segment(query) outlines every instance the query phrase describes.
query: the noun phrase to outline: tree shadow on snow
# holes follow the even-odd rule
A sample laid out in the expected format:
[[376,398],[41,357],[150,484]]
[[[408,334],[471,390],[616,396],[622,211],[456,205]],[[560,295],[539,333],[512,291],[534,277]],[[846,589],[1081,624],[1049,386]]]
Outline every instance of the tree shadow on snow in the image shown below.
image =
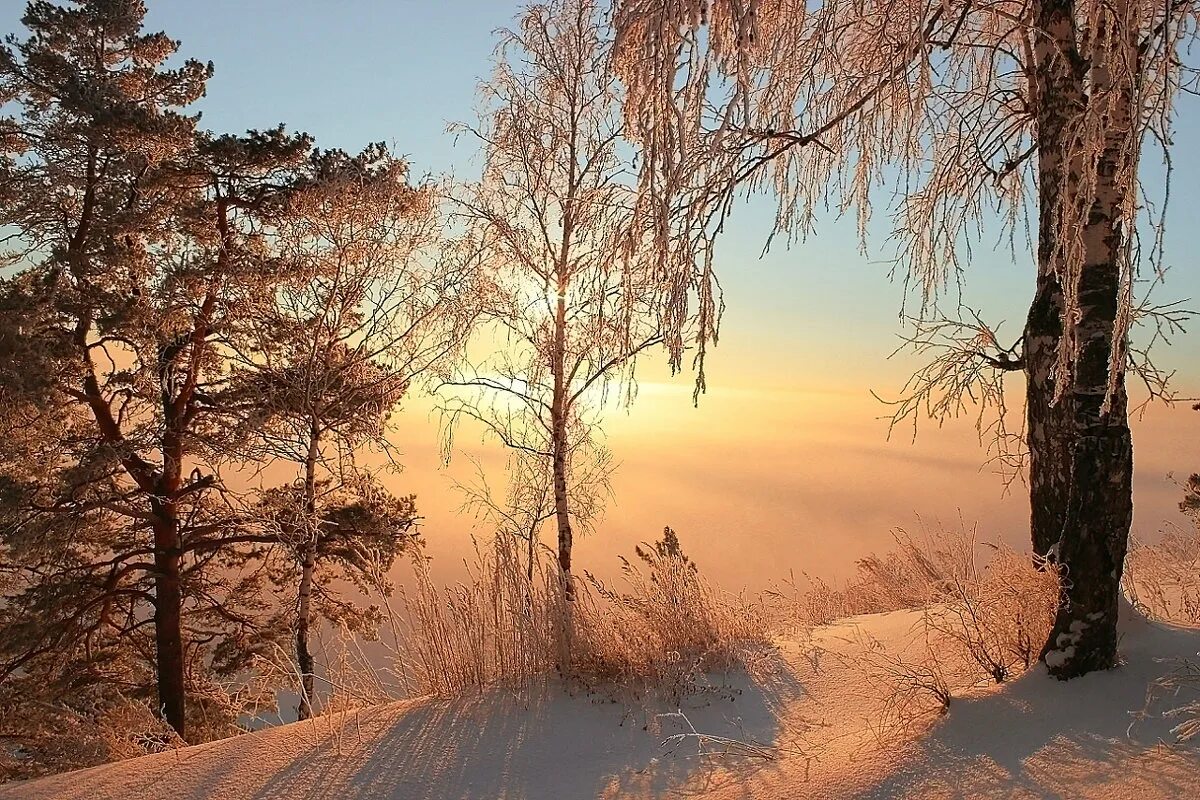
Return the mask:
[[[689,732],[688,721],[701,733],[772,745],[778,734],[778,711],[787,696],[801,690],[798,684],[782,676],[764,683],[738,673],[713,680],[713,685],[685,699],[682,709],[688,720],[657,716],[654,710],[632,709],[599,695],[550,689],[521,697],[499,689],[451,701],[420,701],[375,730],[368,711],[363,719],[347,718],[338,732],[314,740],[314,746],[273,773],[251,796],[256,800],[287,800],[335,798],[446,800],[462,798],[568,798],[660,796],[669,789],[688,784],[709,767],[692,736],[663,747],[662,742],[675,733]],[[738,756],[723,755],[716,759],[722,773],[734,766]],[[659,704],[657,712],[676,711],[674,707]],[[721,750],[721,744],[708,743],[710,753]],[[743,766],[751,767],[760,761],[750,757]]]
[[1162,701],[1148,703],[1147,691],[1151,684],[1171,670],[1170,658],[1193,657],[1200,648],[1200,631],[1128,618],[1123,622],[1122,666],[1061,684],[1051,679],[1038,667],[999,691],[982,697],[954,701],[947,716],[903,754],[897,770],[853,796],[863,798],[937,797],[942,798],[1092,798],[1113,796],[1114,787],[1120,785],[1120,797],[1157,798],[1192,796],[1200,782],[1200,747],[1169,746],[1171,721],[1162,718]]

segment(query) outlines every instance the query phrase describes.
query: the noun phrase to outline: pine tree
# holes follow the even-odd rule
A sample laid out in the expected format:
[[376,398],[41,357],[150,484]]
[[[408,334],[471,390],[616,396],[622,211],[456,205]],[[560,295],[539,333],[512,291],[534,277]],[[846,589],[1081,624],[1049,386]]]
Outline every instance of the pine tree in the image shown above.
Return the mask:
[[[212,393],[223,382],[221,349],[232,345],[236,322],[273,279],[275,265],[266,257],[260,221],[277,203],[286,173],[307,159],[309,140],[277,129],[238,137],[201,134],[181,109],[202,95],[212,66],[189,60],[175,70],[163,67],[178,46],[163,33],[142,34],[143,3],[126,0],[89,0],[64,8],[42,2],[31,3],[23,20],[32,36],[0,51],[2,95],[19,109],[18,116],[3,121],[7,153],[1,221],[19,232],[14,259],[21,271],[4,283],[0,340],[20,349],[21,370],[4,373],[4,431],[33,430],[24,420],[31,414],[43,439],[32,444],[42,467],[31,472],[19,448],[6,449],[3,462],[13,487],[16,535],[56,536],[58,545],[31,550],[20,567],[54,592],[86,573],[94,591],[79,604],[46,609],[57,621],[12,644],[2,675],[11,675],[33,658],[83,633],[130,637],[152,625],[158,709],[179,735],[185,735],[188,673],[217,659],[232,671],[245,650],[231,646],[206,652],[196,642],[247,640],[254,635],[252,577],[237,574],[255,556],[219,498],[224,487],[205,457],[221,436],[211,406]],[[118,533],[105,539],[89,540],[103,529],[96,518]]]
[[[316,606],[362,633],[370,633],[369,622],[333,597],[317,568],[324,561],[342,566],[341,574],[366,588],[381,589],[385,568],[416,539],[414,498],[394,498],[358,463],[367,449],[390,457],[388,421],[414,381],[455,352],[467,323],[461,298],[468,287],[467,277],[444,261],[424,262],[440,230],[432,189],[407,182],[407,165],[378,144],[353,157],[339,151],[314,153],[291,189],[286,205],[272,221],[274,248],[286,276],[243,323],[245,345],[234,358],[233,374],[217,405],[236,419],[243,458],[281,460],[297,466],[296,482],[265,494],[269,522],[296,580],[295,649],[301,680],[300,719],[311,716],[315,666],[310,644]],[[274,569],[277,582],[284,583],[288,566]]]

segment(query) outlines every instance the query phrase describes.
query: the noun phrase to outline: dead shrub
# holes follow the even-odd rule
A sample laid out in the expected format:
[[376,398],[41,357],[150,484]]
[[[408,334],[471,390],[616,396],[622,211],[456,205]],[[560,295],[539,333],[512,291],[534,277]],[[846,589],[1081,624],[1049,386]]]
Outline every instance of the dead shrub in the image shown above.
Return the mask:
[[972,564],[966,572],[939,586],[937,601],[925,609],[924,620],[939,648],[947,646],[959,652],[994,682],[999,683],[1030,668],[1037,660],[1052,625],[1058,602],[1058,579],[1054,570],[1038,568],[1031,554],[1016,552],[1004,546],[994,546],[995,553],[981,569]]
[[942,667],[942,663],[932,650],[927,650],[922,658],[908,661],[898,655],[879,653],[867,658],[878,679],[886,681],[892,690],[884,704],[882,718],[883,725],[892,729],[908,729],[933,710],[942,715],[949,710],[953,695],[950,683]]
[[986,556],[981,559],[975,530],[960,526],[957,530],[925,529],[920,538],[897,532],[897,551],[861,561],[854,578],[837,591],[820,582],[814,593],[798,606],[809,625],[833,617],[907,609],[920,610],[914,630],[920,637],[920,650],[890,651],[877,641],[865,639],[856,661],[867,683],[876,686],[885,699],[880,729],[889,733],[910,728],[933,712],[945,713],[954,695],[984,679],[999,683],[1034,666],[1051,627],[1058,602],[1058,577],[1053,570],[1039,568],[1033,556],[999,545],[987,545]]
[[0,738],[6,743],[0,749],[0,782],[32,778],[147,754],[181,744],[176,735],[156,717],[149,705],[126,698],[114,697],[101,700],[86,708],[51,702],[39,703],[34,707],[27,703],[9,707],[0,726]]

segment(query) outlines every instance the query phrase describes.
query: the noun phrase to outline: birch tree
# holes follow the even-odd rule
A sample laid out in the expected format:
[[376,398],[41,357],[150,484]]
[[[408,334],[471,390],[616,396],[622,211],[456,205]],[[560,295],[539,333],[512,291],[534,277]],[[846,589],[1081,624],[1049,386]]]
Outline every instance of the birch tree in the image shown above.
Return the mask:
[[458,242],[458,257],[476,264],[485,276],[480,318],[485,336],[494,335],[495,353],[490,359],[466,366],[446,384],[461,390],[446,405],[452,420],[468,415],[484,422],[502,443],[544,463],[553,498],[558,560],[568,598],[571,594],[573,529],[586,519],[581,504],[572,505],[572,496],[590,498],[582,505],[594,507],[596,479],[607,473],[607,458],[590,424],[607,388],[622,387],[624,400],[631,401],[637,356],[663,342],[663,310],[657,299],[663,284],[633,257],[645,239],[634,214],[635,196],[620,143],[621,130],[615,81],[606,68],[607,49],[599,24],[599,8],[590,0],[557,0],[527,8],[516,30],[503,32],[492,77],[480,90],[485,111],[478,126],[459,129],[481,141],[485,162],[483,178],[456,196],[457,217],[467,231]]
[[893,222],[902,264],[930,301],[960,274],[981,221],[997,217],[1018,235],[1026,219],[1037,232],[1035,285],[1019,353],[1012,363],[1025,373],[1032,537],[1036,551],[1054,558],[1065,575],[1058,617],[1042,654],[1052,674],[1064,679],[1115,664],[1119,582],[1131,520],[1132,451],[1125,384],[1134,279],[1141,256],[1155,253],[1138,240],[1140,157],[1145,140],[1169,143],[1174,102],[1181,92],[1195,92],[1196,73],[1182,62],[1184,47],[1196,34],[1197,6],[1192,0],[1098,2],[1094,0],[943,0],[917,2],[836,0],[815,5],[787,0],[616,0],[614,69],[627,85],[626,121],[643,157],[639,180],[640,207],[659,229],[657,255],[679,286],[707,292],[712,239],[740,189],[774,191],[779,200],[775,231],[797,236],[811,232],[817,209],[831,198],[839,209],[855,213],[864,238],[876,191],[900,175]]

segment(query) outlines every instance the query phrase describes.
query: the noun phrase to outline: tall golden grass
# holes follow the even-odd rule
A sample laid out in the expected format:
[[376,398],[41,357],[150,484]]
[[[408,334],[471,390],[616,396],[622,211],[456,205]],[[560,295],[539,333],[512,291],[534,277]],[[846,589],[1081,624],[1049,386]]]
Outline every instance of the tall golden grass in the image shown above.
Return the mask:
[[628,690],[638,694],[657,691],[685,693],[694,677],[707,670],[734,667],[744,662],[748,653],[768,646],[769,638],[762,614],[742,598],[725,595],[713,588],[681,553],[661,553],[651,548],[641,551],[646,557],[625,561],[622,580],[610,586],[587,574],[575,579],[575,600],[565,600],[554,555],[544,550],[537,555],[531,581],[518,548],[506,538],[476,548],[467,581],[439,589],[431,580],[424,559],[414,558],[415,582],[403,592],[397,671],[404,676],[410,693],[450,696],[472,688],[499,685],[517,689],[557,677],[584,686]]

